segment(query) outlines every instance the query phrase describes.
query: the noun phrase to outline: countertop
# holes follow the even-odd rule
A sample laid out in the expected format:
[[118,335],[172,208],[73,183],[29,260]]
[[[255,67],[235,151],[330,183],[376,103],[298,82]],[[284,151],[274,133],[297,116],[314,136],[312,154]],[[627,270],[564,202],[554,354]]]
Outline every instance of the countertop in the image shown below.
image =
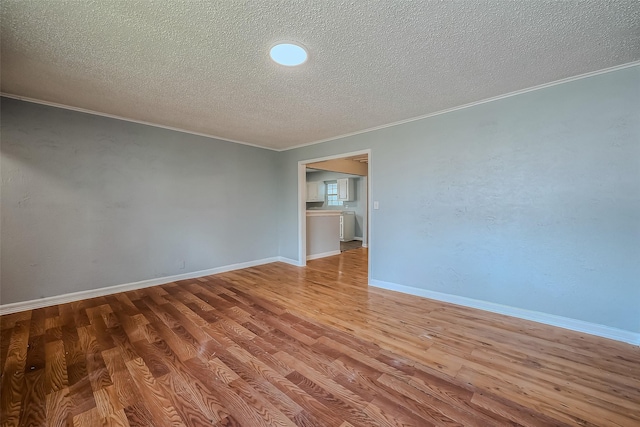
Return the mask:
[[342,213],[342,211],[332,210],[307,210],[306,213],[307,216],[340,216]]

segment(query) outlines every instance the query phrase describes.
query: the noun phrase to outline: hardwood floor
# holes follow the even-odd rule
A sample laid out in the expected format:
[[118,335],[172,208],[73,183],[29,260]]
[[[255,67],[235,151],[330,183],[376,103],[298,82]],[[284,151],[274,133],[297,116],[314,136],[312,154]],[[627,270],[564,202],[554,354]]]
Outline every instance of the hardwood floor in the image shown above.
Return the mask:
[[432,301],[366,286],[367,249],[358,249],[333,257],[310,261],[307,269],[277,263],[1,317],[0,358],[1,375],[1,426],[264,426],[488,426],[511,425],[536,426],[640,426],[640,348],[630,345],[490,313]]
[[356,249],[362,248],[362,241],[358,240],[354,240],[350,241],[344,242],[342,240],[340,243],[340,251],[343,252]]

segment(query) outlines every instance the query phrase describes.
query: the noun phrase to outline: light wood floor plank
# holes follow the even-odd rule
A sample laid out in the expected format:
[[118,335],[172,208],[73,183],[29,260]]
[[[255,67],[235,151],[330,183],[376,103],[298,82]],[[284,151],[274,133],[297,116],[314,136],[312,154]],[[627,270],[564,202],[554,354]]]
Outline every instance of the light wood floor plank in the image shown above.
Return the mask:
[[367,250],[363,248],[308,262],[307,268],[275,263],[128,292],[3,316],[0,320],[0,421],[3,426],[38,425],[86,427],[99,425],[110,426],[320,426],[343,427],[376,426],[614,426],[640,426],[640,347],[526,321],[367,286]]

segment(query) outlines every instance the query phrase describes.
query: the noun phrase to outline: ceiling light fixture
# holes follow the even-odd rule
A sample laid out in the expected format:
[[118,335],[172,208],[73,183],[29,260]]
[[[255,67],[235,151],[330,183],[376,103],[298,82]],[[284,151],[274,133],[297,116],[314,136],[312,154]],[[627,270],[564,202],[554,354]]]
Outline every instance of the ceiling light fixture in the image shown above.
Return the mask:
[[270,51],[270,56],[273,61],[279,64],[290,67],[300,65],[306,61],[308,57],[307,51],[300,45],[289,43],[281,43],[272,47]]

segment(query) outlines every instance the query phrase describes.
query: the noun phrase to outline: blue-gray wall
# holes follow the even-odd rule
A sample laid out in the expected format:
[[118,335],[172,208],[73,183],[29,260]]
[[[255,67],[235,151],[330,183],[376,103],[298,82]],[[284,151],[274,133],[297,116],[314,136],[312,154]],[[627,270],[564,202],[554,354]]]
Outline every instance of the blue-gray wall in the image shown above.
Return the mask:
[[284,152],[281,157],[280,255],[297,260],[297,161],[372,148],[370,185],[373,200],[380,202],[380,210],[372,210],[370,252],[373,279],[572,318],[640,333],[640,67],[636,66],[558,85],[397,126]]
[[2,98],[1,165],[1,303],[5,304],[196,271],[278,256],[277,217],[277,156],[276,152],[138,124]]
[[370,186],[381,209],[371,211],[371,279],[456,295],[587,321],[640,333],[640,67],[633,67],[543,89],[389,128],[279,153],[176,132],[7,99],[2,100],[1,304],[200,270],[280,255],[292,259],[298,258],[297,161],[372,148]]

